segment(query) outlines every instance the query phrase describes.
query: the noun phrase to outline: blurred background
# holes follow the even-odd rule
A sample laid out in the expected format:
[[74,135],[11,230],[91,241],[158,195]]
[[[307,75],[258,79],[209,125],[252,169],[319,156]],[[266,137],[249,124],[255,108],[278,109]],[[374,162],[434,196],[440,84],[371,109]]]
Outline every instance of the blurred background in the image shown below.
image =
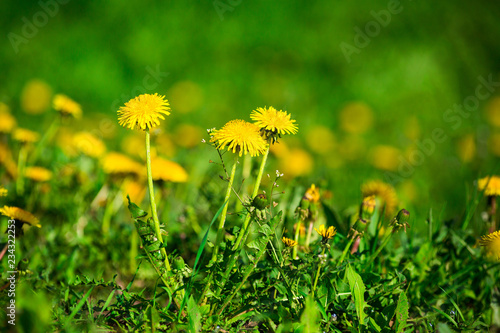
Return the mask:
[[199,143],[206,135],[206,128],[219,128],[227,121],[237,118],[248,120],[250,112],[258,107],[269,106],[288,111],[300,126],[297,136],[284,138],[281,145],[274,150],[269,169],[276,168],[305,187],[313,182],[329,193],[335,206],[343,208],[361,201],[361,184],[378,178],[395,186],[402,206],[411,206],[423,219],[431,206],[439,211],[445,207],[448,216],[459,216],[476,179],[495,172],[500,154],[500,55],[499,34],[500,5],[489,1],[470,2],[372,1],[318,1],[304,2],[247,0],[135,2],[108,1],[104,2],[42,0],[31,2],[1,1],[0,6],[0,28],[3,33],[0,50],[0,98],[17,120],[18,125],[43,133],[54,117],[52,99],[55,93],[65,93],[82,106],[84,117],[71,125],[74,130],[89,130],[105,142],[109,150],[122,150],[128,131],[118,126],[115,111],[127,101],[142,93],[158,93],[170,100],[172,113],[162,127],[169,140],[166,156],[179,161],[191,175],[198,164],[187,165],[185,156],[207,156],[203,163],[216,156],[213,149]]

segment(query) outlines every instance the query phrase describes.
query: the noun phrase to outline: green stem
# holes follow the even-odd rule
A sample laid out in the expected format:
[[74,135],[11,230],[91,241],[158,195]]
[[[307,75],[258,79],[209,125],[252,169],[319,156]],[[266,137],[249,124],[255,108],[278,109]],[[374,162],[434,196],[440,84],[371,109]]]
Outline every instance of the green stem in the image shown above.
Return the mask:
[[326,247],[327,246],[323,246],[323,248],[322,252],[320,256],[320,260],[318,264],[318,268],[316,273],[315,280],[313,285],[312,292],[314,293],[316,288],[322,265],[321,264],[321,259],[325,253]]
[[[263,156],[260,167],[259,172],[256,179],[254,189],[252,195],[252,201],[257,195],[259,190],[265,167],[269,153],[270,149],[270,144]],[[247,214],[237,239],[233,247],[233,251],[235,251],[239,248],[243,238],[244,234],[245,234],[251,219],[251,214]]]
[[372,254],[367,263],[365,267],[367,267],[371,265],[371,264],[374,260],[379,254],[389,241],[393,233],[393,227],[390,227],[386,232],[386,234],[385,234],[381,244],[380,247],[378,247],[374,254]]
[[309,221],[309,225],[307,233],[305,245],[306,249],[308,249],[312,233],[314,222],[315,221]]
[[[154,192],[151,167],[150,136],[149,128],[146,128],[146,149],[147,173],[148,185],[150,200],[152,215],[153,218],[156,237],[162,244],[167,245],[163,241],[160,228],[160,224],[157,213]],[[171,270],[168,259],[166,251],[163,246],[160,251],[162,255],[165,259],[165,266],[168,272]]]
[[296,228],[294,237],[294,241],[297,242],[297,246],[294,246],[292,250],[292,259],[296,259],[297,257],[297,252],[299,240],[299,236],[301,227],[301,221],[300,221],[296,223]]
[[51,142],[60,125],[61,119],[60,117],[56,117],[52,122],[48,129],[45,132],[45,133],[37,145],[30,157],[30,163],[33,165],[36,161],[38,159],[39,155],[45,147],[46,145],[47,144]]
[[357,237],[357,235],[353,235],[344,249],[344,250],[340,259],[338,265],[341,265],[345,258],[351,246]]
[[225,205],[223,209],[219,223],[216,241],[212,255],[212,260],[216,260],[218,253],[220,244],[222,241],[224,235],[225,229],[224,227],[228,208],[229,204],[229,200],[231,192],[237,165],[238,161],[238,154],[235,154],[235,158],[233,166],[231,172],[226,193],[224,201]]
[[19,153],[18,160],[17,178],[16,185],[16,190],[18,195],[22,195],[24,192],[24,177],[25,167],[27,156],[27,144],[22,143]]

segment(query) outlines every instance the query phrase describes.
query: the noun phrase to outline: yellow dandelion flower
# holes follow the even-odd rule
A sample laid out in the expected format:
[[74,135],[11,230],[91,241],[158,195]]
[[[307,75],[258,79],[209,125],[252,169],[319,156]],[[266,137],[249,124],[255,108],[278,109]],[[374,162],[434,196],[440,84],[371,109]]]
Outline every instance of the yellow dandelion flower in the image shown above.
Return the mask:
[[325,242],[333,238],[336,234],[336,228],[332,226],[325,228],[325,225],[323,224],[321,225],[320,225],[319,229],[314,228],[317,233],[323,237],[323,240],[321,241]]
[[44,182],[49,181],[52,177],[52,172],[49,170],[45,168],[37,166],[31,166],[25,168],[25,177],[34,181],[39,182]]
[[238,120],[232,120],[227,123],[219,130],[215,130],[210,133],[212,137],[210,141],[215,143],[218,149],[223,149],[227,146],[228,150],[240,155],[249,153],[252,157],[257,156],[265,152],[267,145],[266,141],[262,137],[259,132],[259,127],[246,121],[237,119]]
[[353,102],[348,104],[341,110],[340,115],[340,125],[343,130],[348,133],[356,134],[360,134],[364,133],[369,130],[372,126],[374,117],[371,108],[367,105],[361,102]]
[[319,189],[314,185],[316,184],[312,184],[310,188],[307,189],[305,194],[304,197],[307,200],[313,203],[315,203],[319,202],[320,198],[320,196]]
[[122,188],[123,198],[124,202],[127,202],[127,194],[130,198],[130,199],[133,203],[140,204],[144,198],[146,193],[146,187],[143,183],[133,180],[128,179],[123,183]]
[[161,118],[163,120],[165,119],[163,115],[170,115],[170,105],[163,95],[153,94],[143,94],[130,100],[118,110],[118,119],[120,125],[126,128],[133,129],[137,127],[142,130],[150,129],[159,126]]
[[[5,109],[1,107],[0,108],[0,133],[10,133],[12,130],[17,124],[16,119],[8,112],[8,108],[4,103],[5,107]],[[0,104],[4,104],[3,103],[0,102]]]
[[94,158],[98,158],[102,156],[105,152],[106,148],[105,144],[101,140],[91,133],[87,132],[79,132],[73,136],[72,140],[75,147],[81,152],[86,155]]
[[48,109],[50,105],[52,94],[52,90],[50,86],[45,82],[38,79],[34,79],[27,82],[22,91],[20,99],[21,101],[21,106],[23,110],[30,114],[38,114],[42,113]]
[[500,260],[500,231],[496,231],[494,232],[489,234],[481,237],[482,238],[478,241],[480,245],[485,247],[488,254],[492,257],[497,260]]
[[309,130],[306,136],[306,140],[308,145],[312,151],[321,155],[327,155],[332,153],[336,146],[336,139],[332,131],[328,128],[324,126],[318,125]]
[[20,208],[11,206],[5,206],[2,208],[0,208],[0,212],[1,214],[19,222],[26,223],[32,226],[41,227],[39,220],[32,214]]
[[2,186],[0,184],[0,197],[5,196],[7,196],[8,190]]
[[129,157],[123,154],[116,152],[110,152],[103,156],[102,163],[104,172],[110,174],[130,174],[139,176],[144,174],[143,166]]
[[160,157],[156,157],[151,160],[152,176],[153,180],[159,180],[175,182],[186,182],[188,178],[188,175],[184,168],[178,164]]
[[399,158],[402,154],[400,150],[394,147],[385,145],[378,145],[373,147],[370,153],[370,161],[373,166],[378,169],[382,170],[393,171],[397,170],[400,162]]
[[16,128],[13,133],[13,136],[14,140],[24,143],[33,143],[38,141],[39,139],[39,134],[30,130],[25,129],[21,128]]
[[312,172],[314,165],[313,159],[310,154],[306,151],[302,149],[298,148],[292,148],[289,153],[282,158],[280,158],[279,165],[279,170],[283,172],[285,177],[289,179],[300,176],[306,175]]
[[270,152],[274,154],[277,158],[283,158],[288,155],[289,155],[290,151],[290,150],[285,140],[283,140],[279,142],[281,143],[279,144],[270,146]]
[[56,94],[53,101],[53,106],[55,110],[66,116],[72,116],[78,119],[82,116],[82,110],[80,105],[67,96],[62,94]]
[[484,190],[484,194],[487,196],[496,196],[500,195],[500,177],[498,176],[490,176],[478,180],[478,188],[481,192],[482,191]]
[[203,104],[203,100],[204,98],[202,89],[199,85],[191,81],[182,81],[176,83],[169,89],[168,94],[173,102],[172,101],[172,105],[177,112],[184,113],[188,113],[199,109]]
[[398,203],[397,195],[394,188],[389,184],[385,183],[381,181],[375,180],[363,184],[362,189],[362,193],[364,197],[373,195],[381,200],[385,207],[385,215],[391,215],[396,210]]
[[375,195],[371,195],[364,197],[364,198],[361,205],[361,212],[369,215],[373,214],[376,204]]
[[12,177],[13,178],[17,178],[17,166],[12,156],[12,153],[7,145],[1,142],[0,143],[0,163],[4,165],[7,171]]
[[286,237],[282,237],[282,241],[286,246],[287,247],[291,248],[297,245],[299,243],[297,242],[296,241]]
[[281,110],[277,111],[274,107],[270,106],[269,108],[258,108],[251,113],[250,117],[261,130],[263,131],[265,138],[273,138],[274,140],[280,137],[285,134],[296,134],[298,130],[298,126],[295,124],[296,120],[290,119],[291,115],[286,112]]

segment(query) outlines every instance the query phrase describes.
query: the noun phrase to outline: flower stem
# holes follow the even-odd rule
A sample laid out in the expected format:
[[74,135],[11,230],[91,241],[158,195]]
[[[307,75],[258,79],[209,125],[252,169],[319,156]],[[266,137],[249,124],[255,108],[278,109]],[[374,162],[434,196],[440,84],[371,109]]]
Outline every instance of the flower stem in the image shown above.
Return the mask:
[[[156,237],[162,244],[167,245],[163,241],[160,228],[160,224],[157,213],[155,199],[154,194],[154,190],[152,177],[150,143],[150,135],[149,128],[146,128],[146,150],[147,172],[148,186],[150,199],[151,209],[154,225]],[[168,272],[171,270],[166,251],[163,246],[160,251],[162,255],[165,259],[165,266]]]
[[212,255],[212,260],[216,260],[218,253],[220,244],[224,235],[225,230],[224,226],[226,218],[228,208],[229,204],[229,200],[235,175],[237,163],[238,163],[238,154],[235,154],[235,158],[233,166],[231,172],[226,193],[224,201],[225,205],[223,209],[219,223],[216,240],[214,248]]
[[[252,195],[252,200],[257,196],[260,186],[265,167],[269,153],[270,149],[269,145],[266,151],[263,156],[260,167],[259,172],[256,179],[253,192]],[[247,214],[237,239],[233,247],[233,251],[235,251],[239,248],[241,243],[242,243],[243,236],[245,235],[251,219],[251,214]]]
[[381,244],[377,249],[371,256],[368,261],[365,267],[368,267],[374,260],[379,254],[384,247],[386,246],[390,239],[393,233],[393,227],[390,227],[386,232],[386,234],[385,234]]
[[56,117],[52,122],[39,142],[30,157],[30,164],[34,164],[45,147],[45,146],[51,142],[58,129],[59,128],[61,123],[61,119],[60,117]]
[[297,242],[297,246],[294,246],[292,250],[292,259],[296,259],[297,257],[297,250],[299,241],[299,237],[301,226],[302,221],[298,221],[296,224],[296,228],[294,237],[294,241]]
[[355,233],[350,239],[348,243],[344,249],[344,250],[340,259],[338,265],[341,265],[345,258],[352,244],[357,237],[357,236]]
[[18,195],[22,195],[24,192],[24,175],[27,156],[27,144],[22,143],[19,153],[18,159],[16,189]]
[[324,244],[322,252],[320,256],[320,260],[318,264],[318,268],[316,273],[315,280],[313,285],[312,292],[314,293],[316,288],[322,265],[321,264],[321,259],[325,253],[326,248],[326,244],[325,246]]

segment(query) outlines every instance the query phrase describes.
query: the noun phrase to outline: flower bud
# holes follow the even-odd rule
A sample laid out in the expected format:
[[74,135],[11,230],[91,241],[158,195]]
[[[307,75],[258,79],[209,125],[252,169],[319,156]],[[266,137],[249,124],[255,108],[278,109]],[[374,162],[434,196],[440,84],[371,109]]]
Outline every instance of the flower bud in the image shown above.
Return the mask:
[[265,194],[259,194],[254,198],[252,202],[252,206],[256,208],[257,210],[261,210],[265,209],[268,205],[268,200]]

